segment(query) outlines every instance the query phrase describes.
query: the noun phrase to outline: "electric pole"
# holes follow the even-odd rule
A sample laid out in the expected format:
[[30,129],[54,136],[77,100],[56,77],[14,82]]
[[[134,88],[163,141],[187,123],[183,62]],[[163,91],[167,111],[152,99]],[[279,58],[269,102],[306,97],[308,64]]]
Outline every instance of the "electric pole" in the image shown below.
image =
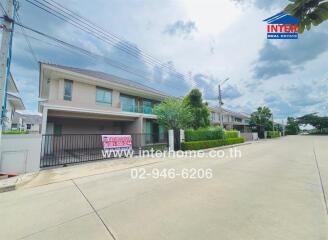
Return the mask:
[[223,129],[223,123],[222,108],[222,101],[221,88],[220,83],[218,87],[218,91],[219,97],[218,95],[219,105],[219,113],[220,125]]
[[12,23],[14,8],[14,0],[6,0],[5,12],[6,12],[4,16],[4,22],[2,26],[2,35],[0,55],[0,105],[1,109],[0,130],[0,138],[1,140],[2,129],[3,129],[5,109],[4,109],[6,98],[6,91],[9,72],[8,66],[10,65],[8,56],[11,43],[12,32],[13,26],[13,21]]
[[223,111],[222,106],[223,104],[222,99],[221,86],[231,78],[226,78],[222,83],[218,85],[218,93],[219,107],[219,111],[220,125],[223,129],[224,128],[223,119]]

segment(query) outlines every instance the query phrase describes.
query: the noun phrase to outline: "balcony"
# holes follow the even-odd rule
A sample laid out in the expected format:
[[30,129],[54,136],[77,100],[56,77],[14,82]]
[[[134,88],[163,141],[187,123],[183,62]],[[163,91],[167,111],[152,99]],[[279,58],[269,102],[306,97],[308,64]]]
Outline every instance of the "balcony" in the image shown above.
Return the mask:
[[135,105],[121,104],[121,110],[125,112],[143,113],[146,114],[153,114],[153,108],[150,106],[145,105],[137,106]]

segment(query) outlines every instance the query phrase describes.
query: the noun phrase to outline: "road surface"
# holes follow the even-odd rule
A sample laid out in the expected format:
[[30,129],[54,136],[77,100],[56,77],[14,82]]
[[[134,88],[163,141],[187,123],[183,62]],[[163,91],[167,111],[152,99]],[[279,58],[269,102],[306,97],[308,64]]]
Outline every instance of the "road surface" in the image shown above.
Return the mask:
[[[300,136],[292,136],[238,147],[243,156],[236,158],[227,157],[222,159],[206,157],[199,159],[168,159],[167,161],[143,167],[145,172],[152,175],[143,179],[131,179],[131,170],[125,170],[70,180],[58,183],[0,194],[0,239],[38,239],[42,240],[63,239],[122,239],[126,240],[151,239],[184,239],[193,240],[206,239],[285,240],[328,240],[327,208],[328,174],[328,137]],[[211,169],[213,174],[212,178],[186,179],[179,175],[172,179],[163,177],[153,179],[153,169],[160,171],[175,169],[175,175],[185,169]]]

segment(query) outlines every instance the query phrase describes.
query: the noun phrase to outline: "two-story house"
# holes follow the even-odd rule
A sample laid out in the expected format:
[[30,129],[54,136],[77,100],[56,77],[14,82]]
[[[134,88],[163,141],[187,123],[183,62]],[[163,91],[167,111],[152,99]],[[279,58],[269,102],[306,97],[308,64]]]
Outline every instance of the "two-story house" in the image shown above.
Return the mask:
[[144,134],[157,135],[158,138],[162,138],[164,134],[164,129],[156,123],[157,116],[153,114],[153,107],[167,96],[164,93],[139,83],[101,72],[51,64],[40,63],[39,96],[40,97],[39,110],[42,114],[42,134],[64,135],[65,134]]
[[13,74],[10,74],[7,88],[6,105],[6,111],[4,119],[3,129],[4,131],[11,130],[21,130],[22,126],[22,120],[20,119],[15,119],[15,112],[18,110],[25,110],[25,107],[21,98],[19,92],[17,85],[12,75]]
[[[223,124],[224,128],[228,130],[233,129],[238,130],[242,132],[250,132],[249,123],[250,119],[250,115],[244,113],[240,113],[236,112],[226,109],[222,109],[223,120]],[[211,111],[210,120],[212,125],[218,125],[222,122],[220,117],[221,115],[219,109],[214,107],[210,107],[210,113]]]

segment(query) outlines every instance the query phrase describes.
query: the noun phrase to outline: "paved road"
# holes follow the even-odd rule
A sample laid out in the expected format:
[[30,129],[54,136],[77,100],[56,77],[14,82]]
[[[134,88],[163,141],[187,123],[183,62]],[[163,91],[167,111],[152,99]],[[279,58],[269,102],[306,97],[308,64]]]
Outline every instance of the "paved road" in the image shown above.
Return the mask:
[[125,239],[137,240],[142,239],[215,239],[234,240],[239,239],[278,240],[323,240],[328,239],[328,231],[326,202],[328,187],[328,137],[295,136],[243,146],[238,149],[242,151],[242,158],[229,158],[219,159],[215,158],[170,160],[145,167],[146,172],[151,172],[153,168],[165,169],[174,168],[178,172],[183,169],[200,168],[213,170],[213,179],[183,179],[179,177],[172,179],[153,179],[149,177],[142,180],[133,180],[130,176],[130,170],[126,170],[66,181],[49,185],[0,194],[0,239],[48,239]]

